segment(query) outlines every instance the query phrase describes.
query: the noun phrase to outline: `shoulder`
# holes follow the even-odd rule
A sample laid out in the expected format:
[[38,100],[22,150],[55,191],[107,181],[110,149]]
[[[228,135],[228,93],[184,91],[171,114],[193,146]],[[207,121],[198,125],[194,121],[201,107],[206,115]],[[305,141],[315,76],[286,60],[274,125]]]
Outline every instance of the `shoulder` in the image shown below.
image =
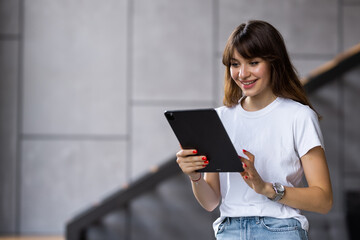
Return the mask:
[[281,108],[288,114],[296,120],[309,118],[314,119],[312,118],[317,119],[317,115],[315,111],[308,106],[298,102],[291,99],[282,99],[282,101]]

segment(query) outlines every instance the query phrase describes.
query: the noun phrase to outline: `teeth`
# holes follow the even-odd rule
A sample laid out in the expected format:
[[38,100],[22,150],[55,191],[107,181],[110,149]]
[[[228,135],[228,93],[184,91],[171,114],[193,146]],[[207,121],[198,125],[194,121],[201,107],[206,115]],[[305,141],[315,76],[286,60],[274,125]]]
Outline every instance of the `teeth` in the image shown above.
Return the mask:
[[244,83],[246,82],[243,82],[244,85],[248,85],[253,84],[256,80],[249,82]]

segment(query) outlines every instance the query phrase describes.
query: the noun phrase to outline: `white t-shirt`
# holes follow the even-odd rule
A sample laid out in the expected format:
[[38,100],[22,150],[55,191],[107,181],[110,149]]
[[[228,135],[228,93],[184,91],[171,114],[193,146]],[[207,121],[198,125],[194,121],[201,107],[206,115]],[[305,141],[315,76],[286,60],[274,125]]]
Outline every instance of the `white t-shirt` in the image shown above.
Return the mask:
[[[240,104],[232,108],[222,107],[216,109],[219,116],[233,144],[239,155],[247,158],[242,151],[244,149],[255,155],[255,167],[264,181],[273,183],[278,182],[285,186],[298,187],[302,187],[303,170],[300,159],[304,155],[311,149],[317,146],[324,147],[322,134],[319,125],[317,114],[309,107],[292,100],[278,97],[276,100],[261,110],[252,112],[245,111]],[[239,173],[220,173],[220,185],[222,201],[220,207],[220,216],[214,223],[214,229],[216,234],[218,226],[225,217],[262,216],[281,218],[294,218],[300,221],[303,229],[308,230],[309,225],[305,216],[301,215],[299,210],[270,200],[266,197],[257,193],[246,184]]]

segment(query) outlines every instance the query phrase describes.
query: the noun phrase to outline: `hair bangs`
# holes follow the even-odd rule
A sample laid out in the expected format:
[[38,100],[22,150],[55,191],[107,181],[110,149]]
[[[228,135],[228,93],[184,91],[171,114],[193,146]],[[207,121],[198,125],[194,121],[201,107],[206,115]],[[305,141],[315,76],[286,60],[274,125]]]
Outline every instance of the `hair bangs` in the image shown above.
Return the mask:
[[242,57],[246,59],[250,59],[258,57],[262,57],[265,55],[267,55],[266,50],[262,44],[261,43],[260,39],[257,39],[253,34],[249,34],[247,30],[249,29],[245,28],[244,27],[243,31],[234,38],[234,44],[235,48]]

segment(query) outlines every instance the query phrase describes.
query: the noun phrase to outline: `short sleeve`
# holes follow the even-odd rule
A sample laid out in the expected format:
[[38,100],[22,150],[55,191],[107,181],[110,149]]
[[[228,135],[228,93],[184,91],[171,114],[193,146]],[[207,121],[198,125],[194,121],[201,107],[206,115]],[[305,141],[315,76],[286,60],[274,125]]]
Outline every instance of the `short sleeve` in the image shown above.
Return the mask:
[[296,150],[300,158],[306,154],[310,150],[315,147],[320,146],[324,148],[323,138],[317,114],[308,106],[303,106],[297,113],[295,117],[294,126],[294,142]]

